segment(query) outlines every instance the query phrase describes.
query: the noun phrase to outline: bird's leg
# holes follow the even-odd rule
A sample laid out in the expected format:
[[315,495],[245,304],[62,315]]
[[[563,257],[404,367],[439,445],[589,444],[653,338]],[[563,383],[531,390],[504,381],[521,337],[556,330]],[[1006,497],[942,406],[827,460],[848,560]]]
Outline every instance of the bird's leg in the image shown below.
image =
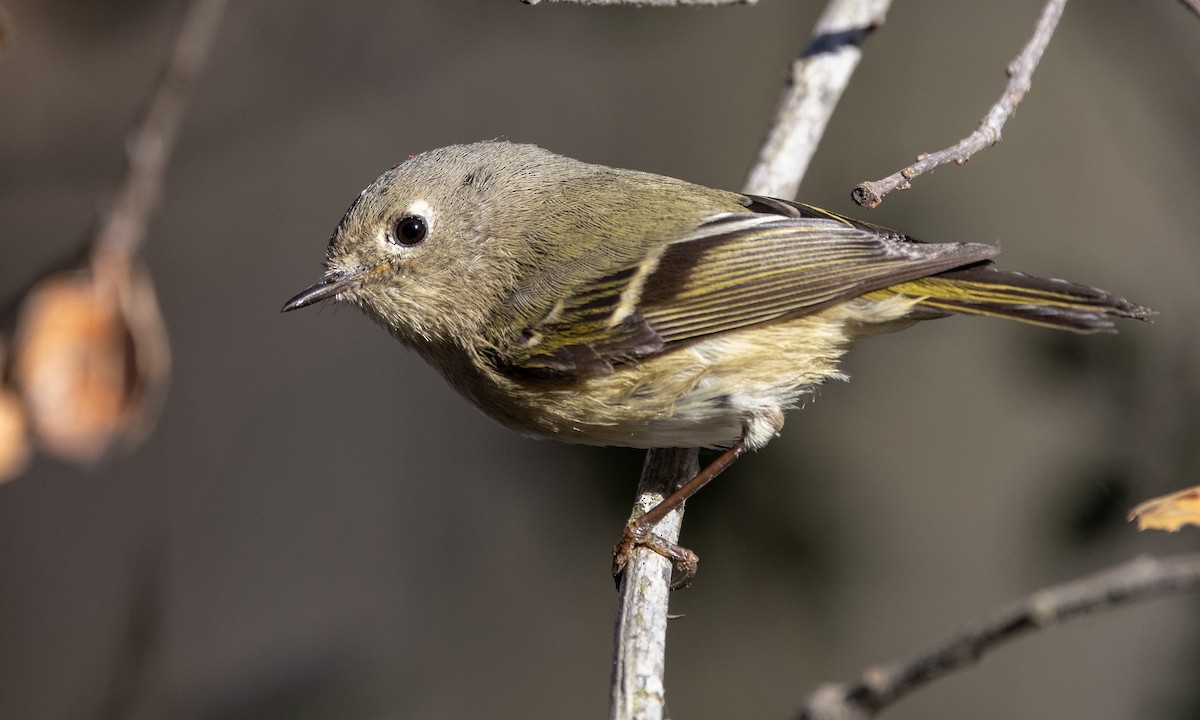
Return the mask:
[[622,539],[614,549],[613,574],[618,582],[636,547],[643,546],[673,561],[680,576],[671,583],[671,590],[687,587],[695,575],[699,558],[693,551],[668,541],[653,533],[653,527],[671,512],[680,506],[697,491],[734,463],[748,449],[743,437],[650,510],[627,524]]

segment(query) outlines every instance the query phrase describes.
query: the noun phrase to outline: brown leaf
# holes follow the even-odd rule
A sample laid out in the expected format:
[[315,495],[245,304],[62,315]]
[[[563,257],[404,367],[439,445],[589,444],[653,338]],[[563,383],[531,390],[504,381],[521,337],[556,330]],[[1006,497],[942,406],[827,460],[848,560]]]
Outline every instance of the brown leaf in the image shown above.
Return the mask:
[[110,262],[87,269],[67,272],[48,277],[33,288],[23,304],[14,355],[13,378],[25,402],[37,442],[44,449],[71,461],[93,463],[115,449],[129,449],[143,438],[157,410],[170,364],[164,327],[148,275],[138,265]]
[[1130,521],[1137,520],[1139,530],[1153,529],[1174,532],[1186,525],[1200,526],[1200,485],[1149,500],[1140,504],[1131,511],[1128,517]]

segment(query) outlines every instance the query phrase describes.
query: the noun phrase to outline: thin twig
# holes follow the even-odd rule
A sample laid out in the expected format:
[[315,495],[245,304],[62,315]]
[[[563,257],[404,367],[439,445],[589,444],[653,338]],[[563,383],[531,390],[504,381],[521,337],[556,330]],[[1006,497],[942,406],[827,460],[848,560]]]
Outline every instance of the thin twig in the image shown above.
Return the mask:
[[[93,262],[109,268],[129,265],[145,238],[148,221],[161,195],[167,165],[197,79],[205,67],[227,0],[191,0],[158,84],[152,89],[143,117],[135,126],[127,145],[127,166],[115,203],[101,217],[89,242]],[[130,620],[120,657],[112,665],[108,691],[98,715],[102,717],[128,717],[134,704],[144,700],[144,686],[153,667],[153,651],[161,639],[158,587],[164,563],[160,544],[153,546],[137,578],[137,593],[130,606]],[[165,337],[148,337],[144,328],[148,312],[155,316],[151,324],[161,323],[150,290],[150,306],[141,305],[134,310],[140,317],[142,330],[131,333],[139,359],[145,353],[155,353],[162,375],[146,382],[159,388],[143,390],[147,394],[164,391],[168,352]],[[156,404],[154,400],[142,400],[143,406]],[[145,347],[161,341],[161,348]]]
[[[861,55],[859,46],[869,32],[882,23],[890,0],[831,0],[815,27],[808,46],[793,66],[789,87],[782,98],[771,129],[745,187],[747,192],[785,197],[793,196],[836,104]],[[626,568],[622,583],[615,632],[612,717],[616,720],[662,718],[664,709],[664,672],[670,571],[670,562],[646,548],[637,548]],[[643,470],[633,517],[637,517],[698,472],[698,449],[650,450]],[[682,507],[654,528],[656,534],[674,544],[682,518]]]
[[1055,30],[1067,0],[1048,0],[1042,12],[1032,37],[1019,55],[1008,65],[1007,72],[1010,79],[1002,96],[983,119],[977,130],[954,146],[932,153],[919,155],[916,162],[892,175],[877,181],[863,181],[852,190],[852,197],[859,205],[870,208],[878,207],[885,195],[896,189],[909,189],[913,178],[951,162],[962,165],[974,154],[1001,141],[1002,128],[1030,88],[1032,76]]
[[809,697],[799,717],[803,720],[864,720],[930,682],[976,662],[986,653],[1002,644],[1033,631],[1049,628],[1081,616],[1169,593],[1200,590],[1200,554],[1167,559],[1141,557],[1112,569],[1072,582],[1038,591],[991,617],[952,636],[930,649],[904,662],[868,670],[858,684],[851,687],[827,684]]
[[99,262],[108,257],[127,259],[135,253],[144,240],[149,217],[161,195],[166,167],[195,84],[205,64],[227,0],[194,0],[189,7],[170,58],[148,102],[144,117],[128,143],[126,174],[114,204],[102,220],[92,242],[93,255]]
[[619,5],[645,7],[707,6],[726,5],[754,5],[759,0],[521,0],[524,4],[535,5],[543,2],[575,4],[595,6],[608,6]]

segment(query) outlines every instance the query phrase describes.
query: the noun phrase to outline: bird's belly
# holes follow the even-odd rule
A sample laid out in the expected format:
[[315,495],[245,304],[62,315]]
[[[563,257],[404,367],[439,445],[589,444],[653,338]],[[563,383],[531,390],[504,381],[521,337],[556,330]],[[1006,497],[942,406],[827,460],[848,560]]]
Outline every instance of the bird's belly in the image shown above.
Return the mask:
[[820,383],[831,378],[843,379],[836,366],[848,340],[846,318],[840,309],[788,321],[710,337],[648,359],[616,366],[612,374],[583,378],[567,384],[497,387],[505,398],[476,404],[505,424],[525,434],[574,443],[636,447],[725,447],[744,437],[751,448],[762,447],[782,428],[784,412],[802,403]]
[[596,405],[575,401],[548,410],[537,427],[525,429],[532,435],[583,444],[644,448],[661,447],[722,447],[730,445],[742,435],[744,422],[755,410],[751,403],[742,404],[727,395],[715,394],[703,387],[681,395],[669,404],[656,402],[618,403]]

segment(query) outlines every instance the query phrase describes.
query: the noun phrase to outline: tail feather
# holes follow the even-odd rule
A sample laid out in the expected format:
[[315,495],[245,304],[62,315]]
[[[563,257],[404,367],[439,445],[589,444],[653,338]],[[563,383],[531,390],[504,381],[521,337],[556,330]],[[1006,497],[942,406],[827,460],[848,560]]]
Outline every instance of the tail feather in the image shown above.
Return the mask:
[[954,312],[1007,318],[1031,324],[1083,333],[1116,332],[1114,318],[1148,319],[1156,312],[1106,291],[1058,279],[1036,277],[1017,272],[996,270],[989,262],[897,284],[864,296],[870,298],[899,294],[919,299],[916,307],[936,316]]

